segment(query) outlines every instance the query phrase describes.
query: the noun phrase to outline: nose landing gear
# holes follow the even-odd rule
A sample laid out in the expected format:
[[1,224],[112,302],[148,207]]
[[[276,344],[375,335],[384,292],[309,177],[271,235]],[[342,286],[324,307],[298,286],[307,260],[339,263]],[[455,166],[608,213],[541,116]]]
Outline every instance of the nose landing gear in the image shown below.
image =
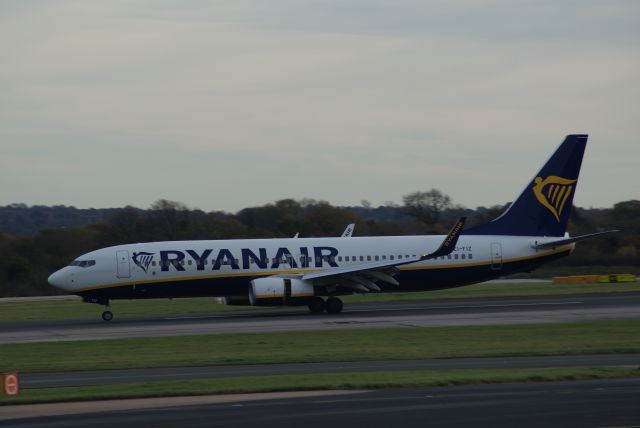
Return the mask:
[[102,319],[106,322],[113,320],[113,314],[110,310],[109,300],[105,298],[100,297],[86,296],[82,297],[83,302],[88,303],[103,305],[105,309],[102,314]]
[[104,302],[105,308],[105,309],[102,314],[102,317],[103,321],[108,322],[112,320],[113,318],[113,314],[110,310],[110,307],[109,302],[107,299],[105,303]]
[[109,310],[104,310],[102,314],[102,319],[107,322],[112,320],[113,318],[113,313]]

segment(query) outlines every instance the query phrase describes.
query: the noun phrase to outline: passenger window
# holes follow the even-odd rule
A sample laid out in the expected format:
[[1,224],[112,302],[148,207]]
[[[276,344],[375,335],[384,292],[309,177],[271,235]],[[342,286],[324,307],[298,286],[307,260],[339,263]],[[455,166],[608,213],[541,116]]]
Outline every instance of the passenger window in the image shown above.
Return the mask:
[[458,257],[458,254],[455,254],[454,256],[454,260],[455,258],[457,261]]
[[471,259],[473,258],[471,253],[470,255],[469,253],[468,258]]
[[156,261],[152,261],[152,266],[156,267],[154,266],[156,266]]
[[466,255],[465,254],[461,254],[461,259],[466,259]]
[[192,264],[192,260],[188,260],[188,265],[191,266]]
[[367,261],[371,261],[371,256],[367,256]]
[[450,253],[448,256],[447,254],[447,257],[450,261],[452,258],[451,254]]
[[338,261],[341,262],[342,260],[342,256],[338,256]]
[[398,259],[402,259],[402,255],[398,255]]
[[386,255],[382,255],[382,260],[386,260]]
[[364,257],[362,256],[358,257],[360,258],[360,261],[364,261]]
[[390,260],[394,260],[395,256],[394,258],[394,255],[390,255]]

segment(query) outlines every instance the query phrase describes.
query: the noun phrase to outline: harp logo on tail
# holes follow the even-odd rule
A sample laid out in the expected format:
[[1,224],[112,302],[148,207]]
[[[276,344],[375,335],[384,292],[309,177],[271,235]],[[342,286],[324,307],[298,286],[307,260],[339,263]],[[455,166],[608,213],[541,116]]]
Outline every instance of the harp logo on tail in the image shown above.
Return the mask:
[[573,184],[578,180],[571,180],[556,176],[549,176],[544,179],[541,177],[534,178],[535,185],[532,190],[538,202],[551,211],[555,218],[559,222],[565,204],[574,189]]
[[149,266],[153,258],[154,253],[142,252],[134,252],[132,256],[132,261],[146,273]]

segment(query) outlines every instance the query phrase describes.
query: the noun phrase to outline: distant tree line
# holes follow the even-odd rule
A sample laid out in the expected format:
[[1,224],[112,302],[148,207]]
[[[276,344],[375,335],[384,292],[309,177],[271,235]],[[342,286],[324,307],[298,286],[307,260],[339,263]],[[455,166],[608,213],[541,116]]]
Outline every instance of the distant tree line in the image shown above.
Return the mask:
[[[129,206],[117,209],[85,210],[61,206],[47,207],[16,204],[0,208],[0,296],[20,296],[53,294],[58,292],[46,283],[48,275],[84,253],[107,246],[130,243],[167,240],[291,237],[298,233],[302,237],[325,236],[339,236],[347,224],[356,223],[355,236],[445,233],[458,216],[467,215],[469,226],[489,221],[498,216],[507,206],[479,207],[474,210],[453,204],[448,196],[436,189],[405,195],[402,205],[388,204],[376,207],[363,200],[359,206],[336,207],[324,201],[283,199],[263,206],[246,208],[234,214],[218,211],[207,212],[189,208],[181,203],[159,199],[146,210]],[[572,235],[589,233],[601,230],[619,229],[623,232],[578,244],[575,254],[556,263],[561,266],[614,265],[640,268],[640,200],[629,200],[605,209],[573,208],[569,229]]]

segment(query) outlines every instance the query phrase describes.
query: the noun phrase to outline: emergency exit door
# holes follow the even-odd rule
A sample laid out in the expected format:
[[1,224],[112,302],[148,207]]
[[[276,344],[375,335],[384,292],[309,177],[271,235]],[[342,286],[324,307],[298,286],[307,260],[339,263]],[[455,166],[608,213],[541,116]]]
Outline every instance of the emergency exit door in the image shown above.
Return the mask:
[[117,251],[116,255],[117,269],[117,278],[130,278],[130,263],[129,252],[125,250],[120,250],[122,251]]

